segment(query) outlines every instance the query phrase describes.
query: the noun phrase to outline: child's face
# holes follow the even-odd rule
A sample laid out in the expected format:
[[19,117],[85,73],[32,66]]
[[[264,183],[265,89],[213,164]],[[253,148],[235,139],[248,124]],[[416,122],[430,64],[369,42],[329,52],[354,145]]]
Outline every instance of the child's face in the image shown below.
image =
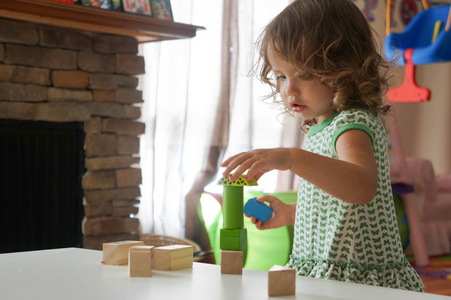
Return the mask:
[[305,119],[311,119],[315,118],[319,123],[333,115],[332,103],[333,93],[331,89],[317,78],[310,80],[301,79],[300,77],[295,76],[297,69],[290,63],[283,59],[273,51],[269,50],[268,55],[272,70],[277,79],[278,90],[286,107],[296,114]]

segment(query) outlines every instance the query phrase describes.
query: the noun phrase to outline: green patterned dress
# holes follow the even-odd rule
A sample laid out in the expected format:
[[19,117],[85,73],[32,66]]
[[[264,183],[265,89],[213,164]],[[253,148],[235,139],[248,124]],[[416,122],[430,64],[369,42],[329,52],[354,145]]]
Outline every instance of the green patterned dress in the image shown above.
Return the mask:
[[423,291],[425,287],[415,270],[411,267],[403,252],[395,214],[390,178],[385,131],[382,124],[376,114],[359,110],[348,110],[335,115],[324,121],[310,128],[304,149],[311,152],[338,159],[335,147],[336,140],[344,131],[352,129],[363,130],[371,137],[379,175],[376,197],[370,203],[362,205],[348,203],[333,197],[301,178],[299,184],[293,248],[292,254],[287,266],[297,269],[298,275],[358,283],[416,291]]

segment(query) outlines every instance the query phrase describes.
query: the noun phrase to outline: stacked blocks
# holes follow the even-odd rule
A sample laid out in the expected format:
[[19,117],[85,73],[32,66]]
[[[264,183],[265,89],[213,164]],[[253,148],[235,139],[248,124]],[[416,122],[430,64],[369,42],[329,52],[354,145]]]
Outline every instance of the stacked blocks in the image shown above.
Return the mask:
[[129,277],[152,277],[152,254],[153,246],[134,246],[129,249]]
[[250,198],[245,205],[243,210],[245,214],[255,217],[257,219],[263,221],[261,222],[266,222],[269,218],[272,215],[273,211],[270,207],[258,201],[257,202],[257,198]]
[[118,242],[104,243],[103,246],[103,263],[106,265],[124,265],[128,264],[128,258],[129,248],[136,246],[144,246],[144,242],[140,241],[122,241]]
[[294,295],[296,288],[296,270],[291,268],[286,267],[277,265],[274,265],[268,272],[268,297],[279,296]]
[[243,250],[247,249],[247,232],[244,227],[243,208],[243,187],[257,185],[257,182],[253,179],[248,181],[242,176],[241,176],[233,182],[229,180],[230,176],[221,178],[217,183],[224,186],[223,195],[223,227],[220,232],[221,265],[221,274],[242,274],[243,260]]

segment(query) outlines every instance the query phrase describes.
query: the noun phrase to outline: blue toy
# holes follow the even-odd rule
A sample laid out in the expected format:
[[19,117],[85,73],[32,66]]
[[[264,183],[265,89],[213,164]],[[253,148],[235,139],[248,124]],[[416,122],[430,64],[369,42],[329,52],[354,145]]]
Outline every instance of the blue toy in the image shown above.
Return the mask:
[[388,34],[385,41],[384,50],[385,55],[388,60],[399,58],[396,65],[405,65],[406,62],[404,54],[407,49],[413,49],[412,58],[413,65],[436,63],[451,61],[451,31],[449,30],[450,5],[426,9],[417,14],[407,26],[402,33],[392,33]]
[[243,212],[248,215],[251,216],[255,217],[257,219],[263,221],[261,222],[266,222],[272,214],[273,210],[268,206],[263,203],[257,201],[257,198],[252,198],[248,200],[243,209]]
[[385,57],[389,60],[395,60],[397,65],[405,65],[405,76],[404,81],[401,86],[388,90],[387,99],[392,102],[422,102],[429,101],[431,92],[427,88],[418,86],[415,81],[415,65],[445,62],[451,60],[451,33],[450,29],[451,15],[450,5],[433,8],[428,8],[427,0],[423,0],[423,4],[424,10],[416,15],[410,22],[402,33],[390,33],[391,15],[391,0],[387,0],[386,38],[384,48]]

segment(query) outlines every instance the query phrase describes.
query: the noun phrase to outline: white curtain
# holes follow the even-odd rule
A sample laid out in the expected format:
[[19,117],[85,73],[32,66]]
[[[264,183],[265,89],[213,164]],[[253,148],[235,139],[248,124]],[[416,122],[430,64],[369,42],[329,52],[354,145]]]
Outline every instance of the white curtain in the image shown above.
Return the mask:
[[[204,187],[218,178],[218,165],[226,155],[258,148],[285,146],[298,147],[302,139],[298,121],[292,118],[284,118],[277,109],[262,101],[262,96],[269,93],[268,88],[248,74],[253,64],[254,56],[254,43],[263,27],[291,1],[255,0],[214,0],[171,0],[175,22],[204,26],[206,30],[198,31],[196,38],[145,44],[143,50],[146,63],[146,74],[143,79],[143,120],[146,124],[146,133],[141,140],[141,165],[143,172],[142,195],[139,216],[143,233],[157,233],[193,239],[204,246],[205,238],[202,232],[202,225],[197,216],[197,204]],[[277,188],[290,189],[293,178],[287,173],[282,175],[272,172],[260,179],[259,188],[270,192]]]
[[[222,1],[171,1],[174,17],[177,22],[193,24],[197,22],[210,29],[198,32],[197,38],[144,44],[144,53],[146,64],[146,74],[143,79],[143,120],[146,124],[146,133],[141,140],[141,162],[143,174],[142,196],[139,217],[141,221],[143,233],[156,233],[183,237],[185,224],[185,195],[193,181],[193,174],[201,167],[205,153],[205,145],[209,144],[208,140],[209,130],[212,126],[211,117],[216,110],[220,79],[220,28],[222,17]],[[204,41],[211,41],[207,46]],[[208,13],[202,14],[199,9]]]

